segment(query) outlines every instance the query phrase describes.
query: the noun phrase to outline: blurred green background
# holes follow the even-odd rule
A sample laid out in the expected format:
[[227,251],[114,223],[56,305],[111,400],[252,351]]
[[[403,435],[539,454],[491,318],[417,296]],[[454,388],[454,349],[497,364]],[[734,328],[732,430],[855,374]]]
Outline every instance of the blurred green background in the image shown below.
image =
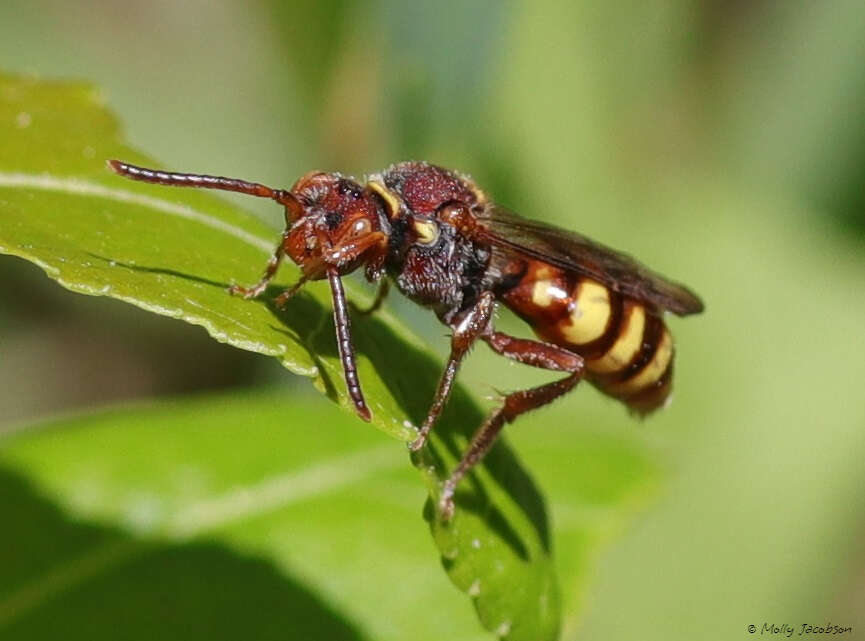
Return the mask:
[[[0,6],[0,64],[5,70],[93,81],[125,124],[129,141],[173,169],[224,174],[286,187],[312,167],[361,175],[402,159],[422,159],[467,171],[499,201],[529,216],[571,227],[627,252],[696,289],[707,303],[706,315],[670,322],[678,344],[676,397],[669,410],[641,424],[588,388],[509,429],[512,441],[543,488],[551,472],[532,441],[585,429],[624,435],[656,453],[668,477],[655,502],[608,547],[585,590],[582,616],[564,627],[566,639],[726,639],[746,637],[748,624],[832,622],[853,626],[853,638],[865,638],[865,409],[861,389],[865,376],[865,3],[858,2],[671,0],[649,3],[557,2],[550,0],[407,3],[394,0],[299,2],[62,2],[5,0]],[[272,360],[216,344],[199,329],[110,301],[73,296],[18,259],[0,256],[0,430],[19,429],[41,417],[105,404],[220,388],[273,385],[310,403],[326,404]],[[508,368],[478,349],[462,378],[482,394],[539,380],[531,370]],[[394,297],[388,303],[443,354],[447,342],[431,315]],[[278,228],[280,211],[266,204],[242,202]],[[557,509],[567,510],[567,493],[552,496],[554,523]],[[517,321],[503,314],[501,326],[524,333]]]

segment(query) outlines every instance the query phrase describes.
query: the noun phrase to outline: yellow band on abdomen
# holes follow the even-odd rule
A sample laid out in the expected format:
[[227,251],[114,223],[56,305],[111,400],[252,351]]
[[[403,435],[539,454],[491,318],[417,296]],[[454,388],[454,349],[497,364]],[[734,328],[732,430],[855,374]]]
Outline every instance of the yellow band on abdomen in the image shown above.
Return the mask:
[[669,365],[673,355],[673,344],[672,337],[665,327],[663,333],[653,358],[640,371],[628,380],[605,387],[605,391],[615,396],[625,397],[635,393],[658,381],[663,375]]
[[580,282],[575,293],[573,308],[567,323],[560,326],[560,332],[567,341],[575,345],[579,345],[591,342],[601,337],[606,329],[611,313],[609,292],[606,287],[595,281],[586,279]]
[[587,361],[586,366],[589,371],[601,373],[608,373],[622,370],[638,353],[642,343],[645,327],[645,308],[640,305],[633,305],[621,323],[619,336],[611,348],[602,356],[595,360]]
[[550,279],[543,279],[535,282],[532,289],[532,303],[542,308],[549,307],[555,301],[564,303],[569,297],[568,293],[558,285],[557,281]]

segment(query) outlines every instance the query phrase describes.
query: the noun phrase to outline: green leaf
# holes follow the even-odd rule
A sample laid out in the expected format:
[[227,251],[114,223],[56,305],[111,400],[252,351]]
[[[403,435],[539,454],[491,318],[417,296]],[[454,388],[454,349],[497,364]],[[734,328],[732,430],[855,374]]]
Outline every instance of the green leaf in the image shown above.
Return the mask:
[[150,639],[353,639],[409,637],[414,619],[433,630],[435,614],[421,607],[425,604],[449,613],[438,625],[451,638],[479,632],[471,614],[429,559],[429,542],[418,522],[418,501],[423,493],[399,443],[385,441],[347,415],[311,401],[286,400],[285,394],[269,392],[163,403],[153,408],[114,411],[45,425],[6,440],[0,454],[0,504],[6,525],[0,531],[0,629],[1,638]]
[[[350,415],[311,401],[287,398],[283,392],[256,392],[160,403],[47,423],[0,440],[0,512],[5,516],[0,541],[0,637],[20,639],[68,638],[73,639],[331,639],[422,640],[486,638],[456,592],[429,562],[429,542],[416,520],[421,491],[398,443],[383,442],[372,430],[361,429]],[[555,537],[569,601],[577,602],[590,553],[645,495],[653,468],[640,449],[607,433],[575,432],[562,415],[551,411],[544,438],[525,443],[531,456],[545,462],[543,473],[553,488],[559,516]],[[496,530],[472,532],[471,551],[500,570],[513,599],[542,600],[536,585],[511,584]],[[513,620],[511,638],[542,638],[542,627],[532,632],[525,621]],[[466,574],[480,595],[495,586]],[[459,548],[452,562],[457,573],[469,566]],[[518,523],[512,543],[520,545]]]
[[[204,327],[218,341],[279,358],[290,371],[312,378],[317,388],[349,409],[333,334],[328,290],[320,283],[308,287],[280,313],[271,304],[280,287],[271,287],[262,301],[252,302],[230,297],[225,290],[233,281],[255,282],[279,233],[211,194],[134,183],[112,175],[103,164],[110,157],[153,166],[153,161],[121,144],[117,124],[94,89],[77,84],[43,83],[31,78],[0,77],[0,251],[34,262],[64,287],[80,293],[115,297],[145,309]],[[445,525],[427,514],[446,569],[457,586],[471,594],[482,624],[513,639],[554,639],[560,618],[556,581],[551,562],[549,530],[542,497],[511,451],[501,442],[480,469],[459,487],[455,518]],[[425,414],[441,367],[420,342],[385,313],[355,320],[353,327],[360,375],[377,428],[406,442]],[[462,389],[456,392],[429,448],[417,460],[433,497],[483,415]],[[297,277],[297,271],[287,267],[282,273],[285,284]],[[359,296],[354,287],[348,287],[351,298]]]

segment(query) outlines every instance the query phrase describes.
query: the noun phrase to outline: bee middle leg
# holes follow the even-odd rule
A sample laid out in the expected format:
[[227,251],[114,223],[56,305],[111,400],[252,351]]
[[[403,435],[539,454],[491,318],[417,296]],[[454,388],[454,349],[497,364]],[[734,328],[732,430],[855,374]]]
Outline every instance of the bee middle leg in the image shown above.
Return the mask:
[[481,294],[476,304],[457,322],[452,326],[453,330],[450,357],[442,374],[432,403],[428,411],[427,417],[419,430],[417,438],[409,446],[410,450],[416,451],[423,447],[432,428],[442,412],[446,404],[459,368],[463,359],[477,339],[490,330],[490,325],[495,307],[495,300],[492,292],[488,291]]
[[517,338],[498,332],[490,332],[481,336],[495,352],[521,363],[553,371],[568,372],[568,377],[537,387],[513,392],[505,396],[502,406],[495,410],[478,428],[461,460],[443,486],[438,508],[443,518],[449,519],[453,512],[453,496],[458,483],[465,475],[490,449],[504,425],[513,421],[520,415],[549,403],[574,388],[584,374],[584,361],[579,355],[559,347],[538,341]]

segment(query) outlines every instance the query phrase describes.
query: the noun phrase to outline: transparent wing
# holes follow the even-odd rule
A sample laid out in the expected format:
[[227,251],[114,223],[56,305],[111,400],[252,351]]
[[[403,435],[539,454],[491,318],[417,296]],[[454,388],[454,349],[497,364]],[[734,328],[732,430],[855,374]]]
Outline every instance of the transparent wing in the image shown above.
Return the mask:
[[595,280],[624,295],[683,316],[703,311],[704,307],[700,299],[683,285],[669,281],[625,254],[616,251],[577,233],[524,218],[498,205],[490,204],[477,217],[481,227],[479,234],[490,243],[522,255],[549,263],[560,268]]

